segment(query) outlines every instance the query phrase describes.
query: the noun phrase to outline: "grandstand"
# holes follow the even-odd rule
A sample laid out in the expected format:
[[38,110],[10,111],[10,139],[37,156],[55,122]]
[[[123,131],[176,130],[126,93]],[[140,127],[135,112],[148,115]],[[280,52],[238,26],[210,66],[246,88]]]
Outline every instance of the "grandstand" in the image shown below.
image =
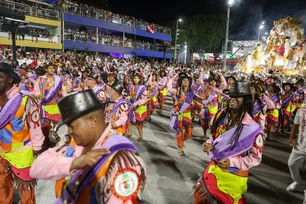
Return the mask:
[[[171,58],[171,55],[168,50],[162,50],[166,47],[171,44],[172,40],[170,29],[165,27],[127,16],[112,13],[112,12],[82,4],[79,5],[75,3],[66,1],[60,3],[56,0],[47,0],[48,3],[34,0],[24,0],[19,2],[8,0],[1,0],[0,4],[0,8],[9,9],[15,12],[24,14],[26,17],[25,21],[29,22],[28,26],[20,31],[17,35],[16,45],[30,47],[58,49],[99,52],[100,53],[106,53],[113,56],[124,57],[131,57],[135,55],[140,57]],[[0,41],[2,45],[12,45],[11,34],[0,30]]]

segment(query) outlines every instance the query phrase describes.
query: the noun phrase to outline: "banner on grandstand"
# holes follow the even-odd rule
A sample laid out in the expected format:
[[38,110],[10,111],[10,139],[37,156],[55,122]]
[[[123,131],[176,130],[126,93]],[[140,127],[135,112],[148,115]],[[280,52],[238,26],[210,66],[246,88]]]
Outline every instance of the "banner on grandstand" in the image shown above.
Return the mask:
[[148,33],[153,34],[154,34],[154,25],[147,25],[147,28],[146,29]]

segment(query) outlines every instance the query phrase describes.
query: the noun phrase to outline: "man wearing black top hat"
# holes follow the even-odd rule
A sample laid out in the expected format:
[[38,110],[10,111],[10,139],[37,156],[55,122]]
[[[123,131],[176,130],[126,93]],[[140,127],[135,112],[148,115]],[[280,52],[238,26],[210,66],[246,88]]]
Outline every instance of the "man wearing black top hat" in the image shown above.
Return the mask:
[[107,93],[108,97],[113,103],[109,103],[106,108],[105,112],[106,116],[106,121],[110,123],[113,129],[115,129],[118,134],[121,135],[125,135],[127,128],[128,112],[129,114],[127,101],[122,97],[123,87],[119,82],[115,82],[111,85],[107,85],[109,86]]
[[109,73],[107,78],[108,84],[108,85],[112,85],[114,82],[118,81],[117,76],[117,74],[113,72],[114,73]]
[[305,82],[303,78],[299,78],[301,79],[298,79],[295,85],[297,89],[296,94],[297,106],[296,111],[301,108],[304,107],[305,103],[304,104],[305,98],[306,93]]
[[72,90],[73,92],[77,91],[81,91],[82,89],[81,83],[82,81],[80,77],[80,75],[78,71],[77,70],[73,70],[72,73],[72,79],[73,77],[72,84]]
[[89,74],[86,79],[86,84],[88,87],[88,88],[93,90],[93,91],[96,95],[102,102],[106,102],[107,99],[105,91],[103,87],[99,85],[99,75],[93,72]]
[[62,78],[63,84],[63,88],[65,88],[66,93],[68,93],[72,91],[72,81],[70,73],[67,67],[61,67],[61,70],[60,75]]
[[84,203],[98,203],[111,204],[136,203],[138,197],[144,186],[146,177],[145,170],[140,157],[136,155],[138,149],[126,138],[118,135],[112,130],[111,126],[105,123],[104,105],[95,95],[91,89],[70,94],[59,102],[59,107],[62,117],[63,124],[68,125],[68,135],[72,137],[71,142],[63,141],[59,142],[59,145],[46,151],[38,157],[30,171],[31,176],[39,179],[48,180],[58,180],[56,184],[56,195],[57,199],[55,203],[70,203],[76,201]]
[[23,92],[24,95],[26,95],[34,97],[39,97],[40,95],[40,91],[38,77],[33,74],[29,73],[29,68],[25,63],[20,66],[19,71],[21,79],[21,83],[19,85],[19,90]]
[[29,175],[29,170],[34,160],[34,154],[37,155],[41,151],[44,138],[41,129],[39,109],[38,105],[30,98],[19,93],[19,89],[15,86],[21,82],[20,78],[9,64],[1,62],[0,65],[0,146],[0,203],[13,203],[14,187],[16,185],[21,195],[20,203],[22,204],[35,203],[34,187],[36,186],[36,180]]
[[194,204],[213,203],[224,203],[228,204],[235,203],[245,203],[244,195],[247,190],[248,171],[261,163],[263,143],[262,129],[252,117],[253,106],[252,97],[250,89],[250,84],[247,82],[235,82],[229,92],[229,99],[227,107],[217,113],[212,122],[210,139],[202,145],[203,151],[210,154],[211,161],[205,170],[202,176],[195,185],[194,198]]

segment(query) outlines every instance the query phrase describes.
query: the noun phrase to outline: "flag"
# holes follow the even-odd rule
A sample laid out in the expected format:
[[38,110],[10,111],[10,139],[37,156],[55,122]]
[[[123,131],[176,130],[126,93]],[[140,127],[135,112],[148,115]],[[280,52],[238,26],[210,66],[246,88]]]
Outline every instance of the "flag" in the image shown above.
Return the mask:
[[154,25],[147,25],[146,29],[148,33],[153,34],[154,34]]

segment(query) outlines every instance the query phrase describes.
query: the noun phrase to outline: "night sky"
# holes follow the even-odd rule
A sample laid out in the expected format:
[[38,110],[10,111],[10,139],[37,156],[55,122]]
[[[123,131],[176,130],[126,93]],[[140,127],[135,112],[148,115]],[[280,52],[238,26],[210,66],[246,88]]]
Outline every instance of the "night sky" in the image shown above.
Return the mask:
[[[231,8],[231,32],[230,37],[231,39],[248,40],[256,39],[259,23],[260,25],[260,14],[262,9],[262,21],[266,22],[263,33],[269,31],[273,25],[273,21],[283,17],[291,16],[301,18],[306,22],[306,0],[236,0],[237,3]],[[175,24],[176,18],[195,15],[200,13],[205,14],[219,13],[226,14],[226,4],[227,0],[176,0],[172,1],[166,0],[109,0],[109,5],[112,11],[116,13],[128,15],[145,20],[149,22],[153,22],[162,25],[171,25]]]

